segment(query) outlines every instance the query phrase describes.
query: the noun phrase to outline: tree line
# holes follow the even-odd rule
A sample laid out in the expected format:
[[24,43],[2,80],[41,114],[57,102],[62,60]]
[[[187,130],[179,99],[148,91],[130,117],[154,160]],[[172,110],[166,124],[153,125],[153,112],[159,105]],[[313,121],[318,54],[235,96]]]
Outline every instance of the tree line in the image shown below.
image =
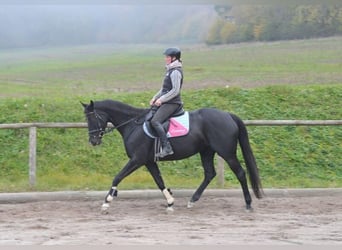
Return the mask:
[[219,16],[208,31],[208,35],[206,39],[208,45],[253,41],[270,41],[279,40],[302,39],[333,36],[338,35],[342,35],[342,6],[323,5],[301,5],[295,6],[277,5],[256,6],[258,5],[242,6],[215,6],[215,9]]
[[194,43],[201,43],[205,42],[210,45],[251,41],[266,41],[334,36],[342,34],[342,6],[326,5],[303,5],[291,6],[275,5],[238,5],[234,6],[222,5],[127,5],[94,5],[88,6],[64,5],[3,5],[0,9],[0,49],[24,47],[56,46],[107,43],[164,43],[171,44]]

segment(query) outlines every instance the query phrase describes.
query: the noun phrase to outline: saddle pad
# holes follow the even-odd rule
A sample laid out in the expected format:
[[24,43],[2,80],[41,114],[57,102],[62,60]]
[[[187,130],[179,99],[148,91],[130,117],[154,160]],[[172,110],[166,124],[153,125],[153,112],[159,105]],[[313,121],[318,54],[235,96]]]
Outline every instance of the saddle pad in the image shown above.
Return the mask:
[[189,113],[187,112],[186,111],[183,115],[175,117],[170,118],[170,122],[168,131],[167,136],[171,138],[172,137],[184,136],[184,135],[188,134],[189,130]]
[[[189,113],[185,112],[183,115],[175,117],[170,118],[169,121],[169,128],[167,132],[167,137],[169,138],[183,136],[187,135],[189,131]],[[150,130],[150,126],[146,126],[146,121],[143,125],[143,129],[146,135],[147,135],[152,138],[156,138]]]

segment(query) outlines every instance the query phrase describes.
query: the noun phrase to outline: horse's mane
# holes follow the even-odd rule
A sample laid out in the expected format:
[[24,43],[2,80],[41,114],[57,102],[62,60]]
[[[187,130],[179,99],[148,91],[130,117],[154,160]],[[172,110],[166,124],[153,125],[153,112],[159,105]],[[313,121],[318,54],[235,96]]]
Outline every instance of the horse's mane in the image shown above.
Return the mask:
[[94,102],[95,108],[95,109],[110,110],[114,110],[112,109],[119,110],[124,110],[130,115],[138,115],[143,113],[146,109],[137,108],[116,100],[107,99],[107,100],[98,101]]

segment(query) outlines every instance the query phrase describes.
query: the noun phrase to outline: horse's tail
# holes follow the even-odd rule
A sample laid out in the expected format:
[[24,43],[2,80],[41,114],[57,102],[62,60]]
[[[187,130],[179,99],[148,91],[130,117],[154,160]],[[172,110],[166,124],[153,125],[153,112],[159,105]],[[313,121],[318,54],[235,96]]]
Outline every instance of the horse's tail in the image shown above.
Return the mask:
[[259,175],[258,169],[254,155],[251,147],[249,141],[248,133],[245,125],[241,119],[237,116],[233,114],[231,114],[232,117],[234,121],[235,121],[239,128],[239,141],[242,152],[245,162],[249,176],[252,187],[254,193],[257,198],[262,198],[263,194],[263,192],[261,182]]

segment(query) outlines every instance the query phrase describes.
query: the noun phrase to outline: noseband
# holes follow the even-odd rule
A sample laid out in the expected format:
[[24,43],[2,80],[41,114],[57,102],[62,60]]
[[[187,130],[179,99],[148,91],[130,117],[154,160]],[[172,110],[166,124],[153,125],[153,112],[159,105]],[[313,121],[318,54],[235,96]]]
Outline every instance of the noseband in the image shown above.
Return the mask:
[[104,131],[101,126],[101,122],[99,121],[103,121],[105,123],[107,122],[95,111],[94,111],[86,114],[86,115],[89,121],[89,117],[92,115],[94,115],[96,119],[97,124],[97,128],[92,130],[89,130],[88,132],[89,136],[97,137],[96,136],[91,134],[99,132],[98,137],[101,138],[102,138],[104,134],[110,132],[105,129]]

